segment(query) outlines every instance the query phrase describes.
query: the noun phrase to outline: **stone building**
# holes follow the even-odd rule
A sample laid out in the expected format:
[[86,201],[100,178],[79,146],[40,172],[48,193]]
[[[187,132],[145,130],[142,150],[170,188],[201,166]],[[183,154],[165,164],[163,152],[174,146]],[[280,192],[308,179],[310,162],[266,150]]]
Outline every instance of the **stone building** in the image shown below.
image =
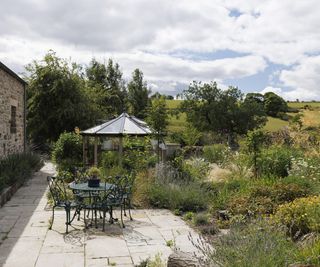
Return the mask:
[[26,144],[26,82],[10,69],[0,62],[0,158],[6,155],[18,152],[25,152]]

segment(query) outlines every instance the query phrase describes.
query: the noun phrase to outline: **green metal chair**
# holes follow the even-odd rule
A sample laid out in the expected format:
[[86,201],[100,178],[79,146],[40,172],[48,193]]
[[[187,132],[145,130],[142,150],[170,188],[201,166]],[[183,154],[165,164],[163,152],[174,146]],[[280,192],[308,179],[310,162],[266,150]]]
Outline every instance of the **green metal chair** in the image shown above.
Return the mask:
[[105,230],[105,226],[106,214],[108,211],[109,215],[109,223],[113,223],[119,219],[115,218],[114,219],[113,212],[115,207],[120,207],[120,213],[121,227],[125,228],[123,220],[124,197],[125,192],[124,189],[125,183],[124,179],[120,178],[118,180],[118,178],[113,181],[113,186],[107,189],[108,188],[106,188],[102,197],[100,201],[98,201],[95,205],[95,209],[98,210],[102,211],[103,225],[103,231]]
[[[56,207],[64,208],[64,209],[66,213],[66,235],[68,232],[68,227],[73,221],[77,214],[80,216],[80,212],[82,208],[82,203],[78,201],[71,201],[69,198],[68,200],[65,184],[62,179],[58,177],[48,176],[47,179],[49,185],[49,189],[52,196],[53,201],[52,210],[52,220],[49,229],[52,229],[52,227],[54,220],[54,212]],[[75,212],[71,219],[71,210],[75,208]]]
[[123,190],[124,188],[123,199],[123,204],[124,216],[127,216],[126,212],[126,208],[128,208],[129,214],[129,216],[130,220],[134,220],[133,219],[131,215],[131,202],[132,198],[133,182],[134,182],[133,178],[129,176],[125,176],[124,178],[125,180],[125,184]]

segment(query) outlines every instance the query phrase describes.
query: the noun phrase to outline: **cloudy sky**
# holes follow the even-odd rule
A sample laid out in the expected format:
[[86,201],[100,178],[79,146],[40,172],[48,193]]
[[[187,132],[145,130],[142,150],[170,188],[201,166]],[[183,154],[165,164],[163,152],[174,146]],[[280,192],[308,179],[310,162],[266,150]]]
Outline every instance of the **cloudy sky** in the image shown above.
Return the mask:
[[87,64],[93,56],[102,63],[111,57],[120,64],[125,77],[129,78],[135,68],[141,68],[152,90],[174,95],[178,93],[192,81],[217,81],[223,89],[229,85],[237,86],[244,92],[262,92],[273,91],[290,100],[320,100],[320,0],[241,0],[89,0],[1,0],[0,47],[0,61],[19,73],[23,73],[25,65],[35,59],[40,60],[49,49],[55,50],[60,57],[67,58],[82,64]]

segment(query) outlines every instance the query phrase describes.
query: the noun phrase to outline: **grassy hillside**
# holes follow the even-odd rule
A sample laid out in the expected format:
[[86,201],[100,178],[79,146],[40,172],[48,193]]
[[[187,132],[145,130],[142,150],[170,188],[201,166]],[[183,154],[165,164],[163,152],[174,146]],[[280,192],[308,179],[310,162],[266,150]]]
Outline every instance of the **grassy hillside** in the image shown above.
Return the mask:
[[307,105],[310,107],[315,108],[320,108],[320,102],[289,102],[288,105],[289,107],[302,109],[303,108]]
[[[306,126],[316,126],[320,124],[320,102],[303,102],[299,103],[295,102],[288,103],[289,107],[295,108],[299,108],[304,115],[303,120],[303,124]],[[182,113],[178,117],[174,116],[170,116],[169,126],[168,128],[169,132],[179,132],[184,130],[186,123],[186,114]],[[277,118],[268,117],[268,121],[264,128],[265,130],[270,131],[276,131],[280,129],[285,126],[287,126],[290,124],[288,122]],[[167,100],[167,107],[170,109],[177,109],[180,104],[184,100]],[[313,110],[303,109],[307,105]]]

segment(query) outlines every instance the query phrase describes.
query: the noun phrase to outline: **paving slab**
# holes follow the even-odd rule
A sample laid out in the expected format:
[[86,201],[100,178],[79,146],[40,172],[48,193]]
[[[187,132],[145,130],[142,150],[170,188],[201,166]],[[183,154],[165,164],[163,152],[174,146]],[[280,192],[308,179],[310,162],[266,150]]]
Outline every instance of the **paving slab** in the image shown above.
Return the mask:
[[[158,253],[165,260],[173,251],[168,245],[168,241],[174,242],[176,247],[183,251],[190,252],[196,251],[189,239],[189,232],[196,240],[198,236],[181,218],[174,215],[168,210],[157,209],[151,210],[146,209],[132,210],[132,222],[128,217],[124,217],[125,228],[120,227],[119,221],[112,224],[106,223],[106,230],[102,232],[102,221],[98,221],[97,228],[93,227],[86,229],[83,220],[83,213],[79,222],[76,218],[69,228],[69,233],[65,235],[65,210],[56,208],[54,222],[51,230],[47,229],[53,212],[47,203],[46,195],[48,191],[46,177],[55,173],[54,167],[51,163],[47,162],[42,170],[38,172],[23,186],[15,194],[0,210],[0,266],[11,267],[36,267],[49,266],[58,267],[62,266],[75,267],[105,266],[131,267],[148,258],[154,258]],[[114,216],[120,218],[120,213],[116,210]]]

